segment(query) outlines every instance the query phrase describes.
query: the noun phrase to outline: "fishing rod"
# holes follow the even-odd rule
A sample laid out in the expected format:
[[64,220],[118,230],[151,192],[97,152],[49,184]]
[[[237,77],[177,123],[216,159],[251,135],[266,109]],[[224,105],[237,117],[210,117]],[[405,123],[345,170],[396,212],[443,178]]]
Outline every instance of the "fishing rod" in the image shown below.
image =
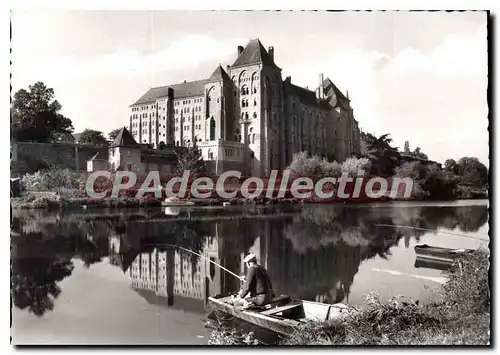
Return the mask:
[[198,256],[202,257],[210,262],[224,270],[234,276],[241,280],[241,277],[238,275],[227,269],[221,265],[204,256],[193,251],[176,245],[164,243],[159,243],[155,244],[148,244],[151,245],[163,245],[170,246],[181,249],[188,252],[192,253]]
[[462,234],[450,232],[442,231],[437,232],[430,229],[416,227],[410,226],[397,225],[387,224],[375,224],[375,226],[393,227],[402,228],[412,229],[425,231],[439,233],[454,235],[466,238],[474,239],[477,240],[488,241],[490,240],[486,239],[478,237],[474,237]]

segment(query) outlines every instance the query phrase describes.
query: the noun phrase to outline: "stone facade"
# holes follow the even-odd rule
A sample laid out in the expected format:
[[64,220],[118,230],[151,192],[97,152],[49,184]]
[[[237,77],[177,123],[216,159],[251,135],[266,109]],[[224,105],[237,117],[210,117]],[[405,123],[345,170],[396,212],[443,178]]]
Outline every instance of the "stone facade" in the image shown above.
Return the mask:
[[[154,88],[149,90],[131,106],[129,125],[133,137],[141,144],[152,144],[155,149],[164,144],[174,144],[178,146],[191,146],[195,141],[205,155],[216,154],[208,147],[216,146],[224,152],[232,148],[234,142],[246,152],[239,156],[238,163],[245,167],[246,172],[253,175],[266,175],[273,169],[284,169],[291,161],[295,152],[306,151],[310,154],[343,160],[360,152],[358,124],[354,117],[350,101],[332,82],[321,75],[316,92],[292,84],[290,76],[282,80],[281,69],[274,63],[274,47],[265,48],[258,39],[249,41],[246,47],[238,46],[235,62],[225,70],[219,65],[208,79]],[[220,161],[230,161],[233,166],[236,158],[216,153]]]

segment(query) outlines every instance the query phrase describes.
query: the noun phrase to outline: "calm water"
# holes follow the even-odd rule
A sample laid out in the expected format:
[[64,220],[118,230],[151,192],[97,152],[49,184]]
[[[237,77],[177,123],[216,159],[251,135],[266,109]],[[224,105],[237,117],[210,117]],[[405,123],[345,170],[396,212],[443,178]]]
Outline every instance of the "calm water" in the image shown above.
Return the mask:
[[[203,320],[206,316],[206,300],[209,295],[239,290],[239,281],[233,276],[208,262],[207,257],[238,274],[244,274],[242,258],[250,252],[257,254],[259,260],[269,271],[276,293],[285,293],[298,298],[331,303],[342,302],[355,305],[362,303],[367,293],[375,291],[384,299],[400,294],[421,300],[429,299],[444,280],[441,270],[415,266],[414,246],[418,244],[459,248],[488,247],[488,201],[484,200],[450,203],[402,203],[349,206],[313,206],[278,208],[223,208],[124,210],[117,211],[95,210],[66,213],[54,213],[38,211],[15,211],[15,229],[22,235],[12,240],[12,280],[13,318],[12,335],[14,344],[88,344],[206,344],[209,336]],[[202,254],[205,259],[174,249],[169,245],[178,245]],[[428,229],[434,232],[381,226],[376,224],[390,224]],[[446,234],[441,232],[459,233],[469,237]]]

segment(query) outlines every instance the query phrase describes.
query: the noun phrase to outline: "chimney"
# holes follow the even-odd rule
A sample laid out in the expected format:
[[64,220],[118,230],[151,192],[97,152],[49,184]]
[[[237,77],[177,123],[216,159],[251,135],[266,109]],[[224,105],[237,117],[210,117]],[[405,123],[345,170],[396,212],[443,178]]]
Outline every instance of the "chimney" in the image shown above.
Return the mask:
[[322,73],[321,73],[319,77],[319,97],[320,99],[324,99],[324,77]]
[[272,46],[268,47],[268,53],[273,63],[274,61],[274,48],[275,47]]
[[243,51],[244,49],[244,47],[240,45],[240,46],[237,47],[238,52],[237,57],[239,57]]

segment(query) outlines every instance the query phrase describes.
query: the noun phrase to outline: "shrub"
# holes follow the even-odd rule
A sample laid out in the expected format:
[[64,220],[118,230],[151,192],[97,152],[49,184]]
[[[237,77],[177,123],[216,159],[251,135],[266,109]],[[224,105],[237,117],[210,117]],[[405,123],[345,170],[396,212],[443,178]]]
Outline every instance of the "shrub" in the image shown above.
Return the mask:
[[364,171],[366,176],[371,169],[371,164],[372,164],[370,160],[366,158],[354,158],[352,157],[347,159],[342,163],[341,168],[342,172],[347,172],[349,176],[357,176],[358,172],[360,171]]

